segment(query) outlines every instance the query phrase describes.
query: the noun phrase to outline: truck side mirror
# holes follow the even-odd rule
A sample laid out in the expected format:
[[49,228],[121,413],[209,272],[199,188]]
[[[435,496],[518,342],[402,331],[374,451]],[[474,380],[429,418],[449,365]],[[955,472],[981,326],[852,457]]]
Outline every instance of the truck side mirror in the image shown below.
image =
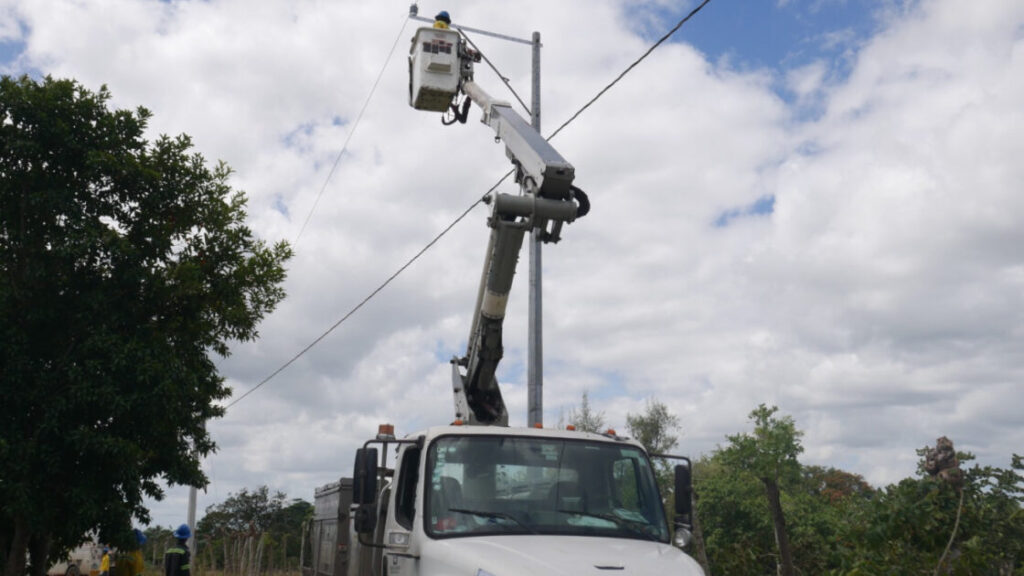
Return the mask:
[[677,517],[677,522],[681,520],[684,524],[689,525],[692,514],[692,475],[691,470],[688,466],[680,464],[675,467],[674,487],[675,499],[675,510]]
[[371,503],[359,504],[354,512],[353,519],[353,526],[356,533],[361,534],[371,534],[375,531],[377,523],[377,516],[375,506]]
[[376,529],[377,517],[375,507],[378,473],[378,448],[363,448],[357,450],[355,460],[353,472],[353,491],[352,502],[357,506],[353,518],[353,526],[356,532],[360,534],[372,533]]
[[353,472],[353,505],[374,504],[376,498],[378,471],[377,465],[378,459],[378,448],[363,448],[357,450],[355,460]]
[[674,484],[675,506],[675,534],[673,544],[680,548],[684,548],[691,542],[693,525],[692,520],[693,509],[692,502],[692,471],[689,465],[675,465]]

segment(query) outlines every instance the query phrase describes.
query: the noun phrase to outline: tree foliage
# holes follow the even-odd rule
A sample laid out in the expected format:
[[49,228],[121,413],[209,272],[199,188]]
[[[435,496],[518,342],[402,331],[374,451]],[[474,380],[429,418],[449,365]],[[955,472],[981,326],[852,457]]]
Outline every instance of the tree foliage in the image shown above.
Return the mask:
[[0,422],[0,542],[7,576],[20,576],[29,546],[37,575],[47,568],[43,560],[78,542],[88,530],[99,528],[102,541],[130,546],[132,517],[147,521],[144,496],[160,498],[159,478],[171,484],[206,485],[198,460],[216,448],[205,429],[205,422],[224,413],[214,402],[231,394],[210,356],[229,354],[229,342],[255,339],[257,323],[283,298],[284,263],[292,254],[286,242],[268,246],[246,227],[245,196],[229,186],[230,169],[221,162],[210,168],[186,135],[145,140],[148,110],[110,110],[106,87],[94,93],[72,80],[0,78],[0,381],[6,417]]
[[271,565],[275,558],[282,559],[276,564],[282,568],[292,565],[296,566],[300,550],[303,524],[313,515],[313,505],[301,499],[288,500],[286,495],[279,491],[271,494],[267,486],[262,486],[254,490],[243,489],[236,494],[232,494],[222,503],[208,507],[205,516],[198,522],[197,533],[201,543],[198,556],[212,562],[211,568],[229,569],[234,560],[231,553],[241,539],[256,538],[264,540],[263,549]]
[[802,432],[797,429],[791,416],[776,417],[777,407],[769,407],[762,404],[750,413],[749,418],[754,424],[753,433],[744,433],[728,436],[729,445],[721,451],[723,458],[737,469],[747,472],[762,481],[769,479],[773,481],[794,480],[799,476],[800,466],[797,458],[803,450],[801,443]]
[[[907,478],[884,489],[846,522],[844,540],[853,544],[845,565],[848,574],[869,574],[888,569],[889,573],[932,574],[948,542],[958,513],[962,515],[959,528],[953,536],[952,552],[942,568],[954,574],[1024,574],[1024,466],[1019,455],[1013,455],[1010,468],[974,466],[963,471],[962,488],[922,473],[916,478]],[[958,459],[963,464],[974,460],[972,453],[958,452]]]
[[695,515],[701,523],[709,563],[714,574],[723,575],[735,574],[752,575],[775,573],[774,548],[771,523],[761,485],[753,475],[739,473],[721,457],[720,453],[698,459],[694,466],[694,491],[697,497]]
[[278,491],[270,495],[268,487],[264,485],[252,491],[244,488],[236,494],[232,494],[222,503],[207,507],[205,517],[199,522],[198,531],[207,534],[216,534],[224,532],[246,532],[251,531],[264,532],[270,529],[275,523],[280,524],[286,496],[283,492]]
[[[698,515],[703,526],[710,564],[716,575],[777,575],[779,561],[772,506],[766,492],[764,478],[777,478],[779,508],[784,511],[785,526],[795,573],[843,576],[934,574],[960,512],[959,528],[953,535],[951,552],[938,574],[1005,576],[1024,574],[1024,461],[1015,454],[1008,469],[975,466],[963,471],[963,504],[961,509],[958,485],[926,475],[923,464],[924,449],[917,452],[922,458],[917,477],[907,478],[881,489],[873,489],[860,475],[833,468],[800,464],[799,459],[801,433],[790,418],[775,416],[777,409],[761,406],[750,414],[755,424],[754,433],[729,436],[730,444],[699,460],[694,467]],[[957,453],[961,464],[974,460],[970,453]]]
[[599,433],[604,432],[607,427],[605,421],[605,417],[604,412],[594,410],[590,404],[588,392],[584,391],[582,395],[581,405],[578,410],[574,407],[570,410],[569,419],[569,423],[573,425],[579,431]]
[[[667,454],[674,449],[678,441],[678,433],[680,426],[678,416],[671,413],[665,404],[653,398],[649,398],[646,402],[644,411],[640,414],[626,414],[627,427],[631,436],[641,443],[650,454]],[[666,498],[667,509],[671,510],[674,502],[671,498],[673,489],[673,475],[671,463],[664,459],[657,459],[653,461],[658,482],[661,492]]]
[[[718,452],[700,459],[695,465],[695,489],[699,496],[697,500],[697,516],[701,519],[710,563],[715,574],[777,575],[778,554],[771,511],[763,483],[755,476],[738,470]],[[780,494],[795,570],[802,574],[827,574],[841,565],[844,552],[843,526],[852,512],[859,509],[870,497],[872,489],[856,476],[836,469],[808,466],[802,468],[799,476],[782,484]]]
[[661,454],[670,452],[677,444],[680,425],[678,416],[671,413],[665,404],[653,398],[649,398],[646,403],[645,410],[642,414],[627,414],[627,426],[632,436],[644,445],[650,453]]

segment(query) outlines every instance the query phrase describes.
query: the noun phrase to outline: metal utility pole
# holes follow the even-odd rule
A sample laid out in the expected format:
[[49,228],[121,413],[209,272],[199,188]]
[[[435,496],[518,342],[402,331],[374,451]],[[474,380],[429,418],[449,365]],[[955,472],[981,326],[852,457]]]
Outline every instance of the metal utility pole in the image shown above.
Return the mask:
[[[529,293],[527,371],[528,397],[528,426],[543,425],[543,359],[542,272],[542,243],[539,239],[539,230],[535,227],[530,235],[529,256]],[[534,31],[532,37],[532,68],[531,123],[534,129],[540,134],[541,128],[540,91],[540,32]]]
[[195,518],[196,514],[197,496],[197,488],[191,485],[189,493],[189,507],[187,521],[189,527],[192,532],[188,541],[189,552],[191,557],[195,558],[196,538],[196,522]]

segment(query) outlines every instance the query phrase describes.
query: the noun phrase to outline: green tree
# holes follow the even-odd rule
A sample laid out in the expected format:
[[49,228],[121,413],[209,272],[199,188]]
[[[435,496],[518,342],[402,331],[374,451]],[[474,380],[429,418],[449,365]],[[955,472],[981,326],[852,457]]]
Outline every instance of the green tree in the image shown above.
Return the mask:
[[[626,414],[627,426],[631,436],[641,443],[650,454],[666,454],[672,451],[678,443],[679,418],[670,412],[665,404],[653,398],[649,398],[646,402],[644,411],[640,414]],[[657,479],[663,495],[670,496],[673,486],[673,474],[671,464],[663,458],[654,460],[657,475]]]
[[585,389],[582,396],[581,405],[578,410],[574,407],[570,410],[569,421],[577,430],[587,432],[601,433],[606,430],[605,417],[604,412],[595,411],[590,405],[588,393]]
[[743,433],[727,437],[730,443],[721,453],[723,460],[733,468],[747,472],[759,480],[763,486],[768,503],[776,545],[779,556],[778,564],[782,576],[794,576],[795,572],[792,553],[782,505],[780,486],[781,482],[798,480],[801,470],[797,457],[803,450],[800,440],[802,432],[797,430],[793,420],[790,416],[774,417],[779,408],[761,405],[748,415],[754,426],[753,434]]
[[802,488],[808,493],[816,496],[829,503],[835,504],[844,502],[848,502],[852,499],[865,499],[873,495],[874,491],[861,475],[855,474],[831,467],[813,466],[801,466]]
[[670,412],[665,404],[653,398],[647,400],[644,412],[640,414],[627,414],[627,426],[632,436],[647,448],[650,453],[667,453],[674,449],[678,442],[679,418]]
[[[762,482],[752,474],[740,472],[718,452],[695,462],[695,491],[700,497],[696,500],[697,516],[703,523],[709,560],[718,574],[754,574],[773,575],[777,573],[777,555],[771,516]],[[796,572],[802,574],[826,574],[847,564],[858,541],[848,538],[846,527],[851,516],[857,515],[870,500],[874,492],[860,476],[836,469],[817,466],[801,466],[800,475],[782,485],[781,495]]]
[[716,574],[740,574],[744,575],[775,574],[774,549],[771,533],[770,517],[767,512],[761,484],[753,475],[740,473],[725,462],[720,452],[704,457],[694,463],[695,518],[700,518],[708,562]]
[[274,524],[276,530],[283,535],[285,558],[298,559],[302,540],[302,533],[304,524],[313,517],[314,509],[313,505],[305,500],[294,498],[288,505],[283,507]]
[[207,507],[205,517],[198,522],[197,532],[212,534],[223,532],[244,532],[249,531],[264,532],[270,529],[283,509],[286,494],[278,491],[271,495],[268,487],[264,485],[252,491],[244,488],[235,494],[230,494],[224,502]]
[[279,491],[271,494],[267,486],[262,486],[254,490],[243,489],[236,494],[232,494],[222,503],[209,506],[203,518],[198,522],[197,533],[202,543],[200,556],[211,558],[215,564],[225,568],[225,561],[237,563],[238,559],[225,558],[225,550],[234,550],[237,540],[252,537],[261,538],[264,543],[264,553],[269,561],[284,567],[290,559],[298,560],[303,525],[312,515],[313,505],[301,499],[292,499],[289,503],[285,494]]
[[[932,477],[920,470],[918,478],[907,478],[885,488],[862,509],[847,516],[841,541],[855,543],[840,573],[850,575],[889,573],[896,574],[932,574],[936,573],[1008,575],[1024,573],[1024,463],[1019,455],[1013,455],[1010,468],[974,466],[963,470],[962,488],[940,479]],[[958,515],[961,516],[958,530],[953,535],[953,549],[941,570],[936,568],[948,543]],[[957,452],[961,467],[975,458],[969,453]]]
[[793,554],[795,569],[801,574],[823,574],[842,565],[857,543],[842,537],[849,517],[854,515],[866,505],[874,495],[874,490],[861,476],[831,467],[813,466],[801,466],[799,480],[784,485],[783,504],[786,515],[786,527]]
[[268,246],[247,228],[244,194],[229,187],[230,169],[222,163],[209,167],[185,135],[147,140],[143,137],[150,112],[108,109],[108,89],[93,92],[71,80],[0,77],[0,379],[5,415],[0,424],[0,546],[5,552],[4,575],[21,576],[30,546],[34,575],[46,571],[46,560],[79,541],[88,530],[98,529],[103,542],[131,546],[131,519],[149,520],[143,497],[162,498],[158,479],[174,484],[206,485],[199,459],[216,448],[204,425],[224,411],[213,402],[231,394],[211,355],[227,355],[229,342],[255,339],[257,323],[283,298],[284,263],[292,254],[286,242]]
[[143,556],[146,561],[155,565],[162,562],[163,556],[167,548],[174,542],[173,533],[173,528],[167,527],[152,526],[147,528],[143,531],[146,538],[146,542],[143,547]]

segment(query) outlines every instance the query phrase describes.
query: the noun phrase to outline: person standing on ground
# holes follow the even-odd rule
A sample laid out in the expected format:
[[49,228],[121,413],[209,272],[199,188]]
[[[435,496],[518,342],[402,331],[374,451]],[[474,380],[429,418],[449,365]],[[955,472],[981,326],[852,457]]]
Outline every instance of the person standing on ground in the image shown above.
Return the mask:
[[105,546],[103,549],[103,554],[101,559],[100,570],[100,576],[110,576],[110,567],[111,563],[110,554],[110,548]]
[[137,543],[137,548],[131,553],[132,565],[132,569],[131,576],[140,576],[144,573],[145,565],[144,558],[142,549],[147,539],[144,533],[140,529],[136,528],[133,530]]
[[177,544],[166,551],[164,558],[164,576],[190,576],[190,553],[187,544],[188,539],[191,535],[191,530],[187,524],[182,524],[174,531],[173,535],[177,540]]

